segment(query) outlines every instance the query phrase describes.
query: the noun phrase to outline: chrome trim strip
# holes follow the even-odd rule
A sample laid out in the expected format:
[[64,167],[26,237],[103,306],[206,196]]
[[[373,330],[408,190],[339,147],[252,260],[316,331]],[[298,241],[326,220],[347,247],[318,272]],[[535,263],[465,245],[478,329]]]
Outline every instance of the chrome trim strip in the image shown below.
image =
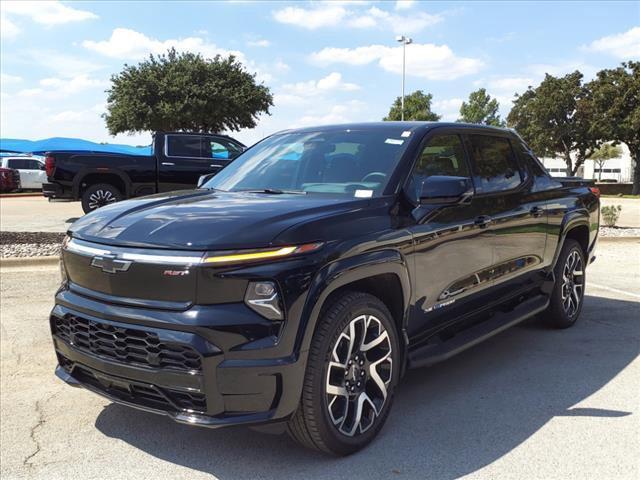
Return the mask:
[[182,255],[177,251],[150,250],[155,253],[148,253],[143,249],[116,247],[109,247],[109,249],[95,247],[85,242],[75,239],[71,239],[63,250],[83,256],[113,256],[118,259],[134,261],[139,263],[169,265],[189,266],[202,263],[204,252],[186,252]]

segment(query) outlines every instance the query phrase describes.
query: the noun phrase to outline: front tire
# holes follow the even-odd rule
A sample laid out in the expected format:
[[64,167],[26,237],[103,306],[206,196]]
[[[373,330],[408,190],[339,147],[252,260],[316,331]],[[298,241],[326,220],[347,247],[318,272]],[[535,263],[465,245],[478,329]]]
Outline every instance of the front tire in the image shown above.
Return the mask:
[[374,439],[386,421],[392,402],[400,371],[399,341],[394,322],[388,309],[377,297],[361,292],[349,292],[341,295],[322,314],[311,344],[301,399],[298,409],[288,424],[288,431],[293,438],[306,447],[337,455],[348,455],[361,449]]
[[586,265],[584,253],[579,243],[572,239],[566,239],[554,270],[555,283],[548,308],[544,314],[544,318],[549,325],[555,328],[563,329],[573,326],[579,317],[582,308],[586,281]]
[[97,184],[89,186],[84,192],[81,199],[82,207],[85,214],[97,209],[103,206],[123,200],[122,194],[118,188],[110,184],[102,183],[104,184]]

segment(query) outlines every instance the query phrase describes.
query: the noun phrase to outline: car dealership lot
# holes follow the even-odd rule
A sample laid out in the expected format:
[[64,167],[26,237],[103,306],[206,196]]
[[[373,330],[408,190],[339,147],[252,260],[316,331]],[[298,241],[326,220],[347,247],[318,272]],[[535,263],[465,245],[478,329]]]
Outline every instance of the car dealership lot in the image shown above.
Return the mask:
[[1,272],[1,478],[212,478],[337,478],[456,478],[467,475],[473,478],[638,478],[640,467],[637,453],[640,448],[639,354],[640,336],[640,240],[601,241],[596,264],[590,266],[586,303],[578,326],[565,332],[546,329],[534,321],[507,331],[445,363],[426,369],[410,371],[400,386],[392,414],[379,439],[361,453],[340,460],[306,451],[284,436],[273,436],[242,428],[210,430],[176,424],[165,418],[119,406],[91,393],[65,386],[53,376],[55,360],[48,332],[47,317],[59,277],[56,267],[14,267]]

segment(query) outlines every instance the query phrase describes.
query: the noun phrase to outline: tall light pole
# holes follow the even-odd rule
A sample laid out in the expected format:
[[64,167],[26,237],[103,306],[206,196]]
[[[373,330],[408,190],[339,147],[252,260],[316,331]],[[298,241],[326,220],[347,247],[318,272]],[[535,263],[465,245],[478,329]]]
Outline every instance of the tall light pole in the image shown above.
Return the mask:
[[401,108],[401,120],[404,121],[404,109],[405,87],[405,73],[406,55],[405,50],[407,45],[411,44],[413,40],[411,38],[403,36],[397,36],[395,41],[402,43],[403,49],[402,72],[402,85]]

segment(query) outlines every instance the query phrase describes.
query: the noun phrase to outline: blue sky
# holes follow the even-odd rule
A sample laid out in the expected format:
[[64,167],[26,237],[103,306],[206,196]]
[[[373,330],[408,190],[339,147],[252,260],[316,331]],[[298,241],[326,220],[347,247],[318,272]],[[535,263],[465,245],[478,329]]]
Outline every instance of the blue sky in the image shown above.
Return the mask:
[[62,136],[135,144],[148,144],[149,135],[109,137],[100,114],[104,112],[110,75],[118,72],[125,63],[134,63],[151,53],[161,53],[171,46],[208,55],[233,53],[274,92],[275,105],[270,116],[264,116],[256,129],[232,134],[248,143],[285,128],[315,124],[380,120],[400,93],[401,49],[394,40],[397,33],[411,36],[415,43],[407,47],[407,93],[420,88],[435,95],[433,109],[447,120],[456,120],[461,101],[472,91],[483,86],[500,101],[502,115],[508,114],[514,94],[540,82],[546,71],[559,76],[579,68],[589,79],[600,69],[614,67],[624,60],[640,59],[640,2],[451,2],[413,1],[209,2],[1,2],[1,109],[0,136],[33,139]]

